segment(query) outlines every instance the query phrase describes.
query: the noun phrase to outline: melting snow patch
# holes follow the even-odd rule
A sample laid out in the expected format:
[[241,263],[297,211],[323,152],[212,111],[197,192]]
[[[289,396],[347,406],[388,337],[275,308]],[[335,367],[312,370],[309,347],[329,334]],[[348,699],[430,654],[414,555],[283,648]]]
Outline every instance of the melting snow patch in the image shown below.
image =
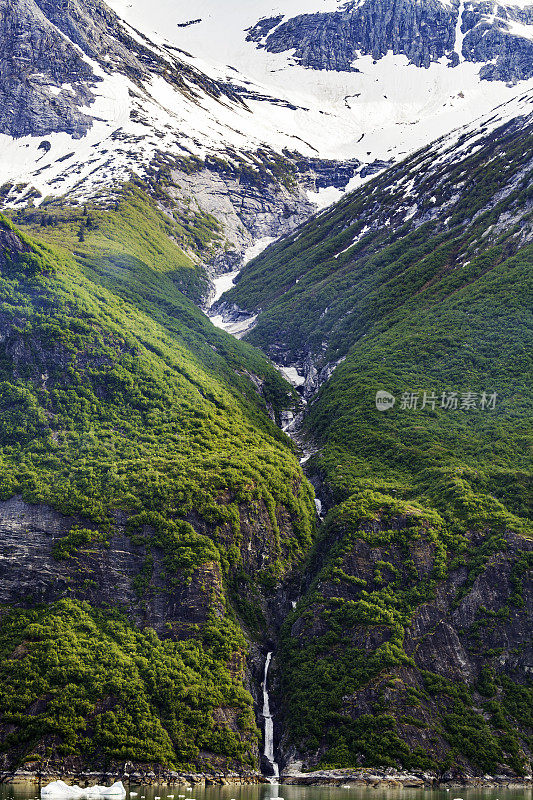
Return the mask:
[[234,287],[236,278],[240,271],[238,270],[232,272],[226,273],[213,280],[213,284],[215,289],[215,293],[210,303],[210,307],[227,291]]
[[238,321],[232,321],[226,322],[222,315],[217,315],[210,318],[212,323],[217,327],[224,330],[238,338],[242,338],[243,335],[253,327],[257,319],[257,315],[252,316]]
[[348,251],[370,230],[369,226],[365,225],[359,233],[346,248],[335,255],[335,259],[339,258],[340,256]]
[[301,386],[305,383],[305,377],[299,374],[296,368],[292,367],[281,367],[280,370],[284,376],[292,385],[296,387]]
[[326,188],[322,188],[315,192],[307,191],[307,195],[309,200],[318,207],[319,211],[328,207],[342,198],[344,192],[332,186]]
[[263,237],[256,242],[250,247],[245,251],[244,260],[245,265],[262,253],[269,245],[275,241],[275,237]]

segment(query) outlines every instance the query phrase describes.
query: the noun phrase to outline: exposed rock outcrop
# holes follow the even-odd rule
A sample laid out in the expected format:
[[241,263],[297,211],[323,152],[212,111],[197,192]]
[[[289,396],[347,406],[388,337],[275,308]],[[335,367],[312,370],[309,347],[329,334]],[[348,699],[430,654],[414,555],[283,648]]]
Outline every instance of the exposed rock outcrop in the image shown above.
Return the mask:
[[[274,53],[293,51],[295,59],[305,67],[322,70],[356,71],[359,55],[370,55],[377,61],[389,52],[405,55],[415,66],[428,68],[432,63],[446,57],[453,68],[462,60],[483,64],[479,77],[489,80],[516,81],[527,79],[533,74],[533,40],[519,28],[532,23],[532,7],[523,9],[484,2],[468,5],[467,9],[457,2],[450,6],[434,0],[422,3],[411,0],[367,0],[363,3],[348,2],[339,11],[302,15],[284,20],[262,20],[248,33],[248,39]],[[457,35],[458,29],[464,38],[460,42]]]
[[[502,705],[512,709],[514,687],[527,686],[533,657],[530,633],[533,615],[533,584],[530,573],[519,565],[532,562],[533,542],[508,531],[475,573],[467,565],[451,568],[446,578],[417,603],[407,621],[403,643],[405,663],[383,662],[383,670],[345,693],[334,712],[347,731],[375,715],[386,714],[395,717],[395,733],[413,753],[422,751],[444,765],[451,746],[459,747],[457,767],[445,779],[482,776],[484,771],[476,764],[475,743],[468,740],[474,725],[486,726],[486,740],[495,737],[491,746],[502,747],[498,772],[503,782],[511,781],[521,757],[527,774],[529,757],[527,712],[517,706],[517,740],[513,745],[498,728],[505,723],[494,715]],[[385,618],[375,624],[357,623],[355,614],[350,618],[350,610],[369,602],[388,584],[399,599],[414,578],[420,595],[434,574],[437,551],[430,538],[408,539],[409,521],[399,519],[388,522],[388,527],[408,533],[402,545],[379,543],[380,522],[361,524],[361,538],[355,536],[332,572],[329,558],[335,543],[331,529],[321,548],[315,582],[294,617],[284,643],[296,652],[300,647],[304,652],[329,640],[330,647],[322,649],[322,670],[317,671],[317,679],[329,669],[337,649],[353,648],[354,658],[372,659],[377,651],[397,641]],[[298,678],[282,678],[277,706],[281,731],[296,727],[286,714]],[[291,744],[286,732],[281,738],[280,747],[287,774],[291,775],[302,753]],[[328,727],[319,735],[317,751],[307,754],[305,765],[308,770],[327,757]],[[334,633],[330,618],[341,605],[346,609],[345,629]],[[485,544],[491,533],[470,535],[472,552]],[[444,778],[444,772],[437,772],[431,780],[417,774],[420,785]],[[335,782],[334,776],[316,774],[316,781]],[[342,525],[336,529],[340,540],[346,535]],[[366,778],[353,773],[351,780]],[[375,535],[372,541],[367,540],[370,530]],[[302,775],[289,782],[302,782]],[[362,753],[360,767],[366,763]],[[280,659],[288,652],[282,648]]]

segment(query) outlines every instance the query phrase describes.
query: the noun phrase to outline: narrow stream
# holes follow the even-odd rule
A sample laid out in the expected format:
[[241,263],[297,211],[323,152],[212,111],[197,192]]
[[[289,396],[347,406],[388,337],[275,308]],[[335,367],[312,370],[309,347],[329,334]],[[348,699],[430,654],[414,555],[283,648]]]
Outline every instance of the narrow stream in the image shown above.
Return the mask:
[[264,754],[265,758],[272,767],[273,774],[270,779],[272,783],[276,782],[279,777],[279,766],[275,760],[274,745],[274,732],[273,719],[270,710],[270,706],[268,688],[268,674],[271,663],[273,653],[269,652],[266,659],[265,665],[263,687],[263,702],[264,732]]
[[[271,773],[268,777],[272,786],[272,791],[269,800],[278,800],[279,796],[278,784],[279,776],[279,766],[275,759],[274,736],[274,726],[273,719],[270,709],[270,702],[268,688],[268,675],[272,660],[273,652],[268,652],[265,662],[263,684],[264,751],[265,763],[270,766]],[[212,315],[211,309],[224,293],[233,287],[240,270],[236,270],[219,276],[213,280],[214,291],[206,312],[214,325],[225,330],[239,339],[252,327],[257,317],[254,316],[232,322],[225,320],[223,315]],[[295,367],[280,367],[274,364],[291,384],[296,387],[302,386],[305,382],[305,377],[299,374]],[[249,249],[244,258],[244,264],[262,252],[274,239],[265,237]],[[295,436],[291,421],[282,428],[300,447],[300,443]],[[317,498],[315,502],[318,519],[322,520],[322,501]],[[312,453],[305,453],[300,462],[303,466]],[[296,608],[296,601],[293,601],[292,608]]]
[[[253,315],[236,321],[226,321],[223,315],[212,315],[211,308],[223,294],[234,286],[237,277],[241,269],[222,274],[213,280],[214,294],[211,298],[206,312],[215,326],[225,330],[239,339],[251,328],[257,319],[257,315]],[[276,239],[272,237],[263,237],[247,249],[244,255],[243,262],[243,266],[258,255]]]

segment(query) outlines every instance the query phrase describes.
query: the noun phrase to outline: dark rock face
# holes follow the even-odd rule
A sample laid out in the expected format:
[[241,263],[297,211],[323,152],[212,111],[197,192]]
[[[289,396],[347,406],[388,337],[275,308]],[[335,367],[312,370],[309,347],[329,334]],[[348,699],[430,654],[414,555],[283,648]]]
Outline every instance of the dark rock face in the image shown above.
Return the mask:
[[90,106],[94,100],[93,90],[102,80],[85,56],[106,72],[118,71],[139,79],[144,69],[142,63],[143,49],[123,33],[116,15],[99,0],[84,3],[79,0],[62,0],[56,3],[49,0],[4,0],[1,9],[1,30],[2,56],[0,60],[0,89],[3,99],[0,115],[0,131],[16,137],[26,135],[42,135],[54,132],[65,132],[76,138],[82,137],[92,125],[92,118],[80,110],[83,106]]
[[[120,606],[140,625],[150,625],[162,636],[168,636],[170,624],[174,636],[187,638],[190,626],[203,625],[213,604],[224,614],[224,588],[219,566],[208,562],[196,569],[190,581],[180,581],[169,592],[163,552],[152,545],[153,569],[149,582],[141,597],[135,588],[135,580],[142,571],[147,552],[146,545],[135,544],[125,532],[126,519],[117,514],[108,546],[92,542],[89,549],[81,549],[68,558],[59,560],[54,555],[54,546],[74,527],[88,527],[88,522],[80,517],[68,517],[43,504],[30,505],[19,497],[0,502],[0,605],[25,607],[54,602],[66,596],[86,601],[95,607]],[[260,503],[254,510],[243,505],[240,510],[241,540],[243,571],[251,577],[262,569],[266,559],[275,557],[276,537],[266,508]],[[264,630],[261,638],[273,636],[287,609],[275,611],[283,597],[277,598],[271,595],[273,621],[270,630]],[[219,539],[227,549],[237,546],[230,525],[219,528]],[[293,529],[289,512],[281,508],[278,512],[278,524],[282,535]],[[200,533],[213,535],[211,529],[195,514],[188,519]],[[266,599],[262,607],[269,616]],[[244,582],[241,591],[248,591]]]
[[362,176],[364,171],[369,165],[361,169],[361,162],[355,159],[338,162],[330,160],[308,158],[304,160],[300,158],[297,162],[298,171],[304,175],[311,173],[314,178],[314,186],[315,190],[332,186],[336,188],[344,190],[350,181],[359,171]]
[[339,12],[303,15],[289,20],[267,37],[265,45],[270,52],[282,52],[295,47],[295,59],[304,66],[309,68],[343,71],[353,71],[357,67],[352,63],[357,59],[358,51],[378,59],[385,55],[389,50],[407,55],[411,62],[419,66],[429,66],[430,62],[440,58],[453,48],[454,35],[453,10],[434,0],[422,4],[403,0],[399,2],[384,2],[380,0],[371,0],[362,6],[352,3]]
[[[493,704],[505,703],[505,687],[527,685],[533,657],[531,630],[533,614],[533,583],[527,571],[520,580],[520,600],[516,598],[518,565],[533,549],[532,541],[507,531],[498,551],[488,557],[475,580],[466,565],[451,570],[445,580],[438,583],[433,595],[422,601],[414,611],[406,628],[403,646],[409,663],[390,666],[355,691],[345,694],[335,712],[356,723],[366,715],[392,714],[397,722],[397,733],[413,752],[420,747],[438,762],[444,762],[454,732],[447,715],[454,710],[453,687],[462,687],[471,693],[472,703],[469,712],[474,719],[490,698]],[[392,544],[368,543],[362,535],[345,553],[340,568],[347,579],[339,581],[327,577],[328,571],[320,572],[318,597],[311,590],[290,630],[291,648],[304,649],[314,642],[335,640],[325,609],[352,605],[400,579],[402,587],[408,586],[415,574],[418,587],[431,578],[435,560],[435,547],[424,536],[404,549]],[[342,646],[355,648],[369,657],[393,639],[387,625],[350,625],[347,617]],[[284,735],[281,742],[282,759],[290,771],[293,760],[304,757],[308,768],[314,767],[327,750],[328,733],[324,729],[318,750],[312,753],[295,750],[290,738]],[[466,775],[483,774],[475,763],[475,754],[463,752],[458,759]],[[292,698],[285,682],[285,695],[279,691],[277,709],[282,716]],[[525,754],[529,756],[527,725],[517,724],[517,733]],[[485,689],[482,677],[490,672],[504,688]],[[321,568],[328,563],[332,540],[328,538],[320,555]],[[470,546],[477,549],[486,541],[486,534],[471,534]],[[507,775],[514,772],[501,763],[500,771]],[[401,530],[406,521],[398,520],[394,523]],[[373,523],[373,531],[379,534],[379,523]],[[491,716],[484,712],[483,716],[490,725]],[[437,685],[441,677],[446,684]]]
[[[75,138],[81,137],[90,125],[90,118],[80,111],[80,107],[91,104],[93,97],[89,89],[99,82],[92,69],[66,40],[32,0],[6,0],[0,7],[1,46],[0,51],[0,132],[16,136],[31,135],[41,135],[54,131],[67,132]],[[69,87],[61,88],[65,84]]]
[[147,39],[145,46],[128,34],[117,15],[99,0],[3,0],[0,6],[0,132],[16,137],[63,132],[80,139],[92,125],[93,119],[80,109],[94,103],[94,90],[102,80],[101,71],[108,74],[121,73],[138,85],[152,74],[165,74],[165,78],[179,90],[191,94],[191,85],[200,87],[216,97],[232,91],[174,57],[174,68],[169,68],[169,63]]
[[249,41],[259,42],[265,36],[283,20],[283,15],[278,15],[278,16],[261,19],[256,25],[249,29],[249,30],[246,40]]
[[154,567],[151,582],[155,591],[148,592],[141,602],[135,590],[135,579],[142,570],[146,555],[145,546],[135,546],[124,532],[124,520],[117,519],[115,531],[110,540],[109,547],[97,546],[65,560],[57,560],[53,554],[54,545],[69,532],[73,525],[86,527],[88,523],[80,518],[67,517],[44,505],[31,505],[16,497],[0,503],[0,603],[9,606],[27,607],[54,602],[65,597],[75,597],[99,608],[107,604],[124,607],[138,624],[150,624],[161,634],[168,631],[167,622],[172,625],[174,635],[186,635],[187,626],[205,623],[211,604],[211,596],[220,598],[222,590],[221,576],[210,563],[202,565],[189,583],[182,582],[173,593],[165,592],[163,553],[154,551]]
[[8,257],[11,254],[19,254],[30,251],[30,249],[20,238],[14,231],[4,228],[0,228],[0,269],[5,269],[8,265]]
[[466,33],[463,43],[463,54],[466,60],[477,62],[494,62],[484,64],[480,72],[480,77],[484,79],[516,82],[530,78],[533,73],[533,40],[513,34],[513,23],[520,25],[531,25],[533,21],[533,7],[521,9],[510,9],[498,7],[495,14],[492,4],[484,2],[474,6],[466,6],[463,16],[463,28]]
[[[463,8],[457,3],[447,6],[435,0],[420,2],[413,0],[368,0],[363,4],[349,3],[337,12],[299,15],[280,24],[278,20],[262,20],[249,32],[248,39],[274,53],[294,50],[294,59],[304,67],[322,70],[356,71],[358,55],[370,55],[376,60],[391,52],[404,55],[417,67],[426,67],[444,57],[449,58],[449,66],[456,66],[461,59],[485,64],[480,73],[481,79],[511,81],[527,79],[533,74],[533,41],[513,32],[512,23],[530,24],[532,10],[498,7],[495,14],[492,4],[485,2]],[[462,33],[466,34],[460,55],[457,51],[456,32],[460,12]],[[278,26],[269,33],[271,23]]]

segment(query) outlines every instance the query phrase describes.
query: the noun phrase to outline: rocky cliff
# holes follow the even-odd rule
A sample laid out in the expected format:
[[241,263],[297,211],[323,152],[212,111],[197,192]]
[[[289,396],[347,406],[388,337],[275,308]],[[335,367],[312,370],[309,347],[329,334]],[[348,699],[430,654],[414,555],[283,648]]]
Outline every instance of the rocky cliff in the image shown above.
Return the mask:
[[455,67],[463,60],[481,64],[480,77],[487,80],[519,81],[530,78],[533,73],[533,43],[531,35],[532,7],[518,7],[510,5],[494,5],[486,2],[465,4],[457,2],[447,5],[435,0],[423,3],[412,0],[368,0],[362,3],[345,3],[339,11],[314,14],[310,13],[287,19],[283,16],[261,21],[248,32],[248,39],[272,53],[294,51],[294,58],[305,67],[319,70],[356,71],[358,58],[367,54],[377,61],[390,52],[406,56],[415,66],[428,68],[431,63],[446,58],[450,67]]
[[528,770],[531,757],[531,715],[527,689],[532,655],[530,632],[532,608],[532,541],[508,532],[495,536],[488,532],[467,535],[455,554],[453,544],[443,559],[443,541],[427,530],[421,530],[413,519],[391,519],[372,522],[344,517],[341,524],[329,523],[315,554],[317,571],[309,576],[311,584],[285,625],[279,659],[280,748],[287,773],[299,767],[304,769],[375,765],[432,771],[446,779],[469,774],[513,775]]

